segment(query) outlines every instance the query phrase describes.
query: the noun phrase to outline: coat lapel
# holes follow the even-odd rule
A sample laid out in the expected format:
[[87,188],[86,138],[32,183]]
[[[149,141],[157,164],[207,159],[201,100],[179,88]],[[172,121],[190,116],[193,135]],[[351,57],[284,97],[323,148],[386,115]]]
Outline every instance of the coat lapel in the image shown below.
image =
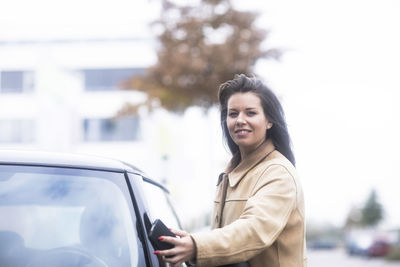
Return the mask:
[[255,166],[268,156],[271,152],[275,150],[275,148],[271,140],[268,139],[258,148],[253,152],[246,158],[241,161],[238,166],[231,171],[228,175],[229,183],[230,187],[235,187],[246,174]]

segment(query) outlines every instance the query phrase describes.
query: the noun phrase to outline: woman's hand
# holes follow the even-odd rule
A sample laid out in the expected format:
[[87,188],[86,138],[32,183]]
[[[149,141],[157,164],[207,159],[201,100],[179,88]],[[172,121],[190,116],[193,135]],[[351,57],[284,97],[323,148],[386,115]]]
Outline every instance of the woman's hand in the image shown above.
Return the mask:
[[[172,264],[173,267],[178,267],[184,262],[194,259],[196,251],[195,250],[195,246],[193,240],[187,232],[179,230],[169,229],[175,234],[181,238],[177,238],[166,236],[161,236],[159,239],[163,242],[172,243],[175,247],[168,250],[163,250],[155,251],[156,255],[162,256],[163,260]],[[173,256],[167,258],[166,256]]]

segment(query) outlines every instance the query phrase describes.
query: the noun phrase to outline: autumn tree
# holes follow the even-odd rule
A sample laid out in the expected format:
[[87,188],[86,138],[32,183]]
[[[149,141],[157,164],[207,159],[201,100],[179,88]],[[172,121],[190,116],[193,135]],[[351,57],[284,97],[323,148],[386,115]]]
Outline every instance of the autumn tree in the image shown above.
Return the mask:
[[240,11],[234,8],[230,0],[199,0],[197,5],[178,5],[172,1],[162,0],[162,11],[160,17],[153,25],[159,32],[158,38],[159,46],[157,53],[158,60],[156,64],[148,69],[144,75],[134,77],[125,83],[124,87],[146,92],[150,100],[158,99],[164,108],[174,111],[182,111],[191,106],[199,106],[207,108],[217,103],[217,90],[220,83],[233,78],[234,74],[242,73],[249,74],[254,74],[254,67],[257,60],[261,58],[272,58],[277,59],[281,52],[277,49],[264,49],[262,44],[266,37],[268,32],[255,26],[255,22],[258,15],[254,12]]

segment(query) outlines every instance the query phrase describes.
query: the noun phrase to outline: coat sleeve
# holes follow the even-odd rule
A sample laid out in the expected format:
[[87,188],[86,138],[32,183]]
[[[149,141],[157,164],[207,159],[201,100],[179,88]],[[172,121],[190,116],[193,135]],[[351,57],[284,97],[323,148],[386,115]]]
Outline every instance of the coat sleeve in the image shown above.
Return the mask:
[[239,218],[230,224],[220,228],[208,232],[191,234],[197,248],[196,259],[197,261],[196,266],[215,266],[219,265],[239,262],[248,260],[260,253],[267,247],[273,244],[287,223],[290,215],[294,209],[296,204],[296,185],[293,177],[283,165],[273,165],[268,167],[259,178],[254,191],[255,192],[247,201],[244,209]]

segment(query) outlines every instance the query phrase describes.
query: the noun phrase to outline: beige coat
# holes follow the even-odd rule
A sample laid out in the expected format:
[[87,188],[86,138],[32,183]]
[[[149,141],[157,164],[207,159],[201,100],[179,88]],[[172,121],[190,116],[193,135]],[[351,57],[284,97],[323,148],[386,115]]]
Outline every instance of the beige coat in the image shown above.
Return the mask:
[[[196,261],[196,266],[216,266],[244,261],[248,261],[252,267],[306,267],[304,207],[303,192],[294,167],[281,153],[276,150],[271,141],[267,141],[244,160],[234,169],[228,175],[224,175],[222,182],[218,185],[214,207],[212,231],[191,235],[197,248]],[[226,186],[226,200],[224,204],[224,186]]]

